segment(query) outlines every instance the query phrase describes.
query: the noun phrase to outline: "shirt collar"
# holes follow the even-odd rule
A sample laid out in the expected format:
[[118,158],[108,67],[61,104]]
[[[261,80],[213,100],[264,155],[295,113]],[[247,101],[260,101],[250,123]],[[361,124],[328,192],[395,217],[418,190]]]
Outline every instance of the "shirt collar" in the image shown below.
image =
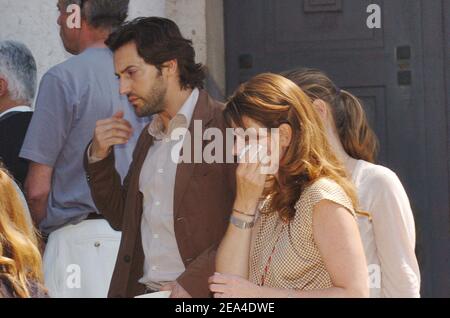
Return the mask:
[[178,114],[183,115],[186,119],[189,125],[192,119],[196,104],[197,104],[199,96],[199,91],[196,87],[196,89],[194,89],[190,96],[184,104],[180,110]]
[[13,112],[31,112],[33,111],[31,107],[27,106],[17,106],[7,110],[0,114],[0,118],[1,118],[7,114]]
[[161,118],[158,114],[154,116],[150,125],[148,129],[149,134],[157,140],[161,140],[166,137],[170,135],[175,129],[180,128],[188,128],[192,119],[196,104],[197,104],[199,96],[199,91],[196,87],[193,91],[189,97],[183,105],[175,117],[170,120],[167,134],[164,133],[164,126],[163,122]]

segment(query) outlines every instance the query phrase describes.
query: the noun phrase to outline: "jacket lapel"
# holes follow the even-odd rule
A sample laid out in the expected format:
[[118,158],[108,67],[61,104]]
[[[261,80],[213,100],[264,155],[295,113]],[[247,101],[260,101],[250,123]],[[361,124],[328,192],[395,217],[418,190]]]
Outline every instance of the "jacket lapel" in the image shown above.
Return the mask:
[[174,196],[174,215],[175,219],[178,218],[181,212],[180,210],[183,197],[189,185],[190,180],[193,174],[195,166],[194,161],[194,127],[195,121],[201,121],[202,134],[209,125],[212,120],[212,111],[210,98],[205,90],[201,90],[199,96],[193,115],[192,120],[188,129],[191,135],[191,145],[184,145],[184,147],[189,146],[191,147],[191,163],[180,163],[177,168]]

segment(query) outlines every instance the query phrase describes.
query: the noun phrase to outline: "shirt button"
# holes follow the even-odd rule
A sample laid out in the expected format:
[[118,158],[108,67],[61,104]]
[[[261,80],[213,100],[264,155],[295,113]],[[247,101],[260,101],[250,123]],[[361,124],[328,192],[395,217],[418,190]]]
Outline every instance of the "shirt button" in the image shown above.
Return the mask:
[[157,266],[153,266],[152,269],[152,271],[155,271],[159,268]]
[[158,234],[154,234],[153,237],[155,239],[159,239],[159,235]]
[[101,243],[99,242],[95,242],[94,246],[98,248],[99,247],[101,246]]
[[125,257],[124,255],[124,260],[126,263],[130,263],[131,261],[131,256],[127,255]]
[[158,172],[159,174],[163,174],[164,173],[164,169],[159,169]]
[[160,206],[162,204],[158,201],[156,202],[155,203],[156,206]]
[[168,143],[172,140],[170,138],[166,138],[163,140],[167,143]]

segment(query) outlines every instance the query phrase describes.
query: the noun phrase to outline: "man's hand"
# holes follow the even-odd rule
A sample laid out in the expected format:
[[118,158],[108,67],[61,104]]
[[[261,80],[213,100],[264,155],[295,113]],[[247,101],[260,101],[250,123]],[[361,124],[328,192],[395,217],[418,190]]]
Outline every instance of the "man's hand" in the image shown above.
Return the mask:
[[163,286],[160,290],[161,291],[170,291],[171,293],[170,298],[176,298],[181,299],[192,298],[192,297],[181,285],[176,282],[172,282]]
[[99,159],[105,159],[109,154],[112,146],[117,145],[126,144],[132,136],[133,130],[131,124],[123,118],[125,114],[121,111],[119,111],[111,118],[103,120],[97,121],[96,126],[95,133],[91,147],[91,151],[90,155]]

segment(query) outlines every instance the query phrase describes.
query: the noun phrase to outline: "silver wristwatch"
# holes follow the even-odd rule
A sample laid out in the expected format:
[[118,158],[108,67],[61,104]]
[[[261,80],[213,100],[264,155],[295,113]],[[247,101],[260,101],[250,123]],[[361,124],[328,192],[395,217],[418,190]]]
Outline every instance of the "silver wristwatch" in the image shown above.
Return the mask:
[[251,229],[254,227],[255,223],[255,221],[249,222],[247,222],[235,217],[236,216],[231,216],[230,221],[233,225],[240,229],[246,230],[247,229]]

